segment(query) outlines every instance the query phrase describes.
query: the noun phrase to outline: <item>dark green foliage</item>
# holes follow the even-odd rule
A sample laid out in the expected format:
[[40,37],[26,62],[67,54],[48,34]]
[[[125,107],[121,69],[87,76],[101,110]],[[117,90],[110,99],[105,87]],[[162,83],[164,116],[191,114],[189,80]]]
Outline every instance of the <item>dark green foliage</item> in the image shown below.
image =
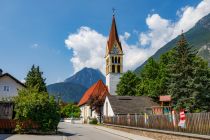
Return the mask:
[[61,108],[61,116],[65,118],[71,118],[71,117],[75,118],[79,118],[80,116],[80,112],[81,114],[80,108],[76,105],[70,103]]
[[188,43],[185,38],[183,34],[182,34],[178,43],[174,50],[174,52],[173,59],[174,59],[173,63],[169,64],[168,66],[169,75],[167,81],[168,88],[168,92],[172,97],[172,101],[174,108],[178,110],[180,109],[184,109],[189,112],[193,112],[208,111],[210,107],[208,103],[202,103],[205,102],[208,98],[209,100],[210,92],[210,84],[209,79],[210,81],[208,64],[205,62],[200,58],[196,56],[196,53]]
[[129,71],[125,73],[124,73],[122,77],[120,78],[120,82],[118,83],[116,93],[119,95],[126,96],[124,95],[135,96],[136,94],[136,85],[139,85],[137,84],[141,81],[140,80],[133,72]]
[[136,87],[137,95],[146,95],[152,98],[157,101],[160,95],[166,95],[168,94],[172,96],[172,102],[173,108],[178,110],[183,109],[189,112],[199,112],[210,111],[210,70],[208,67],[208,63],[203,60],[202,58],[197,56],[197,52],[193,48],[193,47],[189,45],[183,34],[182,34],[175,48],[165,54],[161,55],[159,61],[156,61],[152,58],[150,58],[145,66],[142,70],[140,74],[140,83]]
[[31,120],[36,123],[40,126],[40,130],[43,131],[55,131],[60,120],[60,109],[58,105],[53,97],[48,95],[48,93],[44,92],[39,92],[38,89],[24,89],[19,91],[19,95],[16,97],[15,98],[15,109],[14,109],[16,114],[15,119],[20,120],[18,121]]
[[45,82],[46,79],[42,77],[43,73],[43,72],[40,71],[39,66],[35,67],[34,64],[31,69],[28,73],[26,79],[25,77],[26,82],[25,85],[29,88],[35,88],[39,91],[37,92],[47,92],[47,90]]
[[179,41],[178,40],[177,47],[176,46],[175,49],[173,57],[174,59],[174,63],[170,64],[169,67],[169,75],[168,86],[169,84],[168,93],[173,96],[172,97],[173,104],[176,110],[177,109],[182,109],[184,108],[190,111],[194,102],[194,97],[193,99],[192,94],[190,91],[189,82],[193,77],[193,73],[192,73],[194,68],[193,65],[193,61],[195,58],[196,54],[193,50],[192,52],[192,47],[188,44],[183,34],[182,34]]
[[158,101],[160,95],[166,95],[167,93],[167,88],[166,81],[168,73],[167,71],[168,65],[172,61],[173,61],[172,57],[173,51],[169,51],[169,52],[161,56],[160,60],[157,62],[152,58],[149,59],[148,62],[143,69],[140,75],[139,76],[141,77],[141,81],[137,86],[137,95],[146,95],[153,98],[154,100]]
[[194,60],[193,64],[195,68],[193,71],[193,73],[194,77],[189,81],[190,88],[192,88],[191,92],[194,97],[195,102],[193,106],[193,112],[210,111],[210,75],[210,70],[208,67],[208,63],[199,57],[196,57]]

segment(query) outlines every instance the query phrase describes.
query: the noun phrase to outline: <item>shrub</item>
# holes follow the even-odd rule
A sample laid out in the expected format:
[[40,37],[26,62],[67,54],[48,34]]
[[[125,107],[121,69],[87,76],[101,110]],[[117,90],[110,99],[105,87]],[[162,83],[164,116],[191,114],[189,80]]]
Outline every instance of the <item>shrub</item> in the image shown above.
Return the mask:
[[67,105],[61,108],[61,116],[66,118],[71,117],[75,118],[79,118],[80,116],[81,111],[79,107],[75,105],[70,103],[70,104]]
[[[49,96],[47,92],[38,92],[38,90],[34,89],[24,89],[19,91],[19,95],[16,97],[15,98],[15,119],[19,120],[20,121],[31,120],[39,125],[39,130],[44,131],[55,131],[60,120],[60,109],[58,105],[55,101],[55,99],[51,96]],[[19,130],[21,126],[17,126]]]
[[89,123],[92,124],[97,124],[98,122],[99,121],[95,118],[91,119]]

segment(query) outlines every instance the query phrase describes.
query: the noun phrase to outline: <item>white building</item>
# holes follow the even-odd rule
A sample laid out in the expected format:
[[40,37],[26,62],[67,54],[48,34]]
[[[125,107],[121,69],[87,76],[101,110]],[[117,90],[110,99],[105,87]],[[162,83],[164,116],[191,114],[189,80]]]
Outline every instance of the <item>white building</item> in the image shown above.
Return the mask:
[[[98,118],[99,116],[99,115],[95,110],[91,110],[90,105],[90,101],[93,97],[102,98],[103,98],[104,100],[105,96],[109,95],[109,93],[106,86],[103,82],[104,81],[100,80],[94,84],[85,92],[83,96],[80,100],[78,106],[80,107],[82,120],[83,123],[89,123],[89,120],[92,118]],[[103,112],[102,110],[101,112]]]
[[18,90],[19,90],[25,87],[26,86],[14,77],[8,73],[4,73],[3,75],[1,68],[0,70],[0,119],[12,119],[13,114],[13,110],[14,104],[12,100],[12,98],[18,95]]
[[3,75],[1,68],[0,70],[0,101],[5,100],[9,100],[13,97],[18,95],[18,90],[19,90],[25,87],[26,86],[14,77],[8,73],[4,73]]

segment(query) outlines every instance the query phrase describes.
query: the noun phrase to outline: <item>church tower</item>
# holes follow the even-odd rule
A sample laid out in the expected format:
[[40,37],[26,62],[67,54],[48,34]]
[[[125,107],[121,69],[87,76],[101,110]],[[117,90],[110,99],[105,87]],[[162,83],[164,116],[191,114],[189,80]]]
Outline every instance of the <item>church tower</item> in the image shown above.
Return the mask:
[[105,57],[106,61],[106,84],[108,88],[110,94],[112,95],[116,95],[117,84],[119,83],[121,75],[123,72],[123,52],[122,48],[121,43],[119,40],[117,29],[116,25],[115,16],[113,15],[111,28],[108,41],[107,42],[106,53]]

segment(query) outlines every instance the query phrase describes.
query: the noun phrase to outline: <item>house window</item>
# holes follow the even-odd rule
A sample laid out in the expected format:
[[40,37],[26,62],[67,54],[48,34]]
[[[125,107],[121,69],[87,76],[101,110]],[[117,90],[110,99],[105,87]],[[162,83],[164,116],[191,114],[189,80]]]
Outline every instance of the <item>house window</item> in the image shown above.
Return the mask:
[[115,73],[115,65],[112,65],[112,72]]
[[8,92],[9,92],[9,86],[4,86],[3,89],[3,91]]

